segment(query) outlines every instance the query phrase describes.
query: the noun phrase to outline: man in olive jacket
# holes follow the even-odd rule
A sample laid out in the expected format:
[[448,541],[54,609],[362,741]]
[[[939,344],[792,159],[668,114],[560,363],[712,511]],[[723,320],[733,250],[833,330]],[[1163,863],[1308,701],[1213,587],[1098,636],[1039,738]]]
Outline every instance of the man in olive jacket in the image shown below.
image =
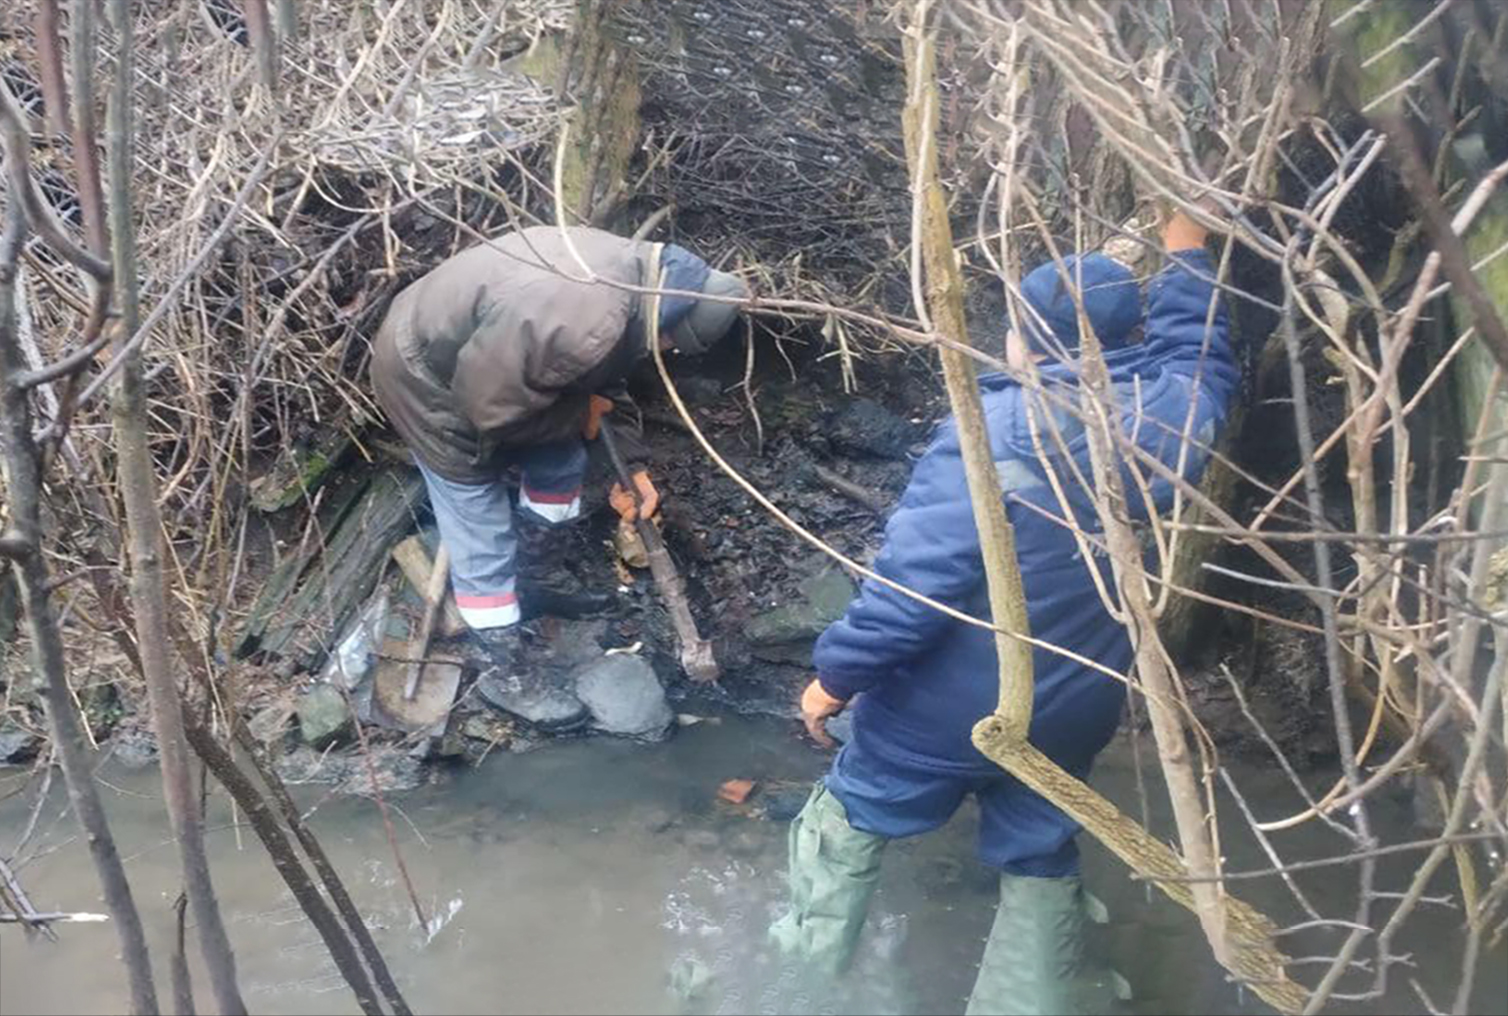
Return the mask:
[[[592,228],[539,226],[520,230],[456,254],[399,293],[375,337],[371,373],[377,399],[412,452],[426,481],[443,544],[449,552],[456,603],[463,618],[496,664],[478,679],[478,691],[489,704],[547,728],[571,727],[585,720],[585,710],[571,692],[517,665],[520,610],[512,510],[503,471],[512,464],[521,468],[518,507],[548,524],[562,523],[578,517],[587,456],[584,441],[596,438],[603,414],[626,402],[625,379],[654,342],[691,354],[703,352],[729,328],[738,311],[735,302],[666,295],[659,298],[658,321],[648,323],[655,288],[729,298],[746,297],[744,284],[680,247],[628,239]],[[615,427],[640,497],[615,484],[609,500],[627,518],[653,515],[660,499],[647,472],[642,439],[629,413]]]

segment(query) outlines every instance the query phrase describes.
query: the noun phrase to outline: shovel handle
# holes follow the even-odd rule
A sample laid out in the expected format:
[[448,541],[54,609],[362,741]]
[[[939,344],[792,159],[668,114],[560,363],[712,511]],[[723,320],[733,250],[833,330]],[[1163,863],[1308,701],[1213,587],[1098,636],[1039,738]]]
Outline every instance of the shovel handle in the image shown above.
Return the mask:
[[599,423],[599,435],[607,451],[610,460],[622,486],[634,499],[636,506],[642,505],[642,499],[637,486],[634,482],[627,465],[619,451],[613,431],[613,425],[604,417]]
[[419,631],[411,648],[411,660],[404,690],[404,700],[413,701],[416,695],[429,645],[444,596],[449,564],[449,553],[442,542],[436,555],[431,573],[425,590]]

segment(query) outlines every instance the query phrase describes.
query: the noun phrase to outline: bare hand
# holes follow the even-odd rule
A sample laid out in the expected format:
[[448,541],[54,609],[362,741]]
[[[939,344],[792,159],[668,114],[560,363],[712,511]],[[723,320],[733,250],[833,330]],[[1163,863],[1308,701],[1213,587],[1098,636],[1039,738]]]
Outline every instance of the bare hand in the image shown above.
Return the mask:
[[801,700],[801,711],[806,728],[813,739],[820,745],[829,749],[836,749],[837,743],[826,730],[826,723],[845,709],[848,702],[831,696],[822,686],[819,680],[815,679],[806,687]]
[[1173,252],[1198,249],[1203,247],[1207,236],[1207,230],[1190,216],[1180,210],[1175,211],[1163,229],[1162,236],[1163,245],[1166,250]]

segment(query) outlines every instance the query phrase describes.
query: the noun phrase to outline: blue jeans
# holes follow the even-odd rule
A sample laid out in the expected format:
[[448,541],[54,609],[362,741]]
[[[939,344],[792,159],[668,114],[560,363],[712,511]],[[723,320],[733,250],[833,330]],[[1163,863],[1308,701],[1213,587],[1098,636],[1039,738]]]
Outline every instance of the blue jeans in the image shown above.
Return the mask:
[[[1078,874],[1077,824],[1052,804],[1003,771],[985,774],[950,772],[889,758],[854,741],[844,746],[825,780],[826,787],[843,805],[853,829],[889,838],[914,836],[940,828],[951,818],[968,794],[976,795],[981,808],[978,856],[983,862],[1008,874],[1040,878],[1062,878]],[[1072,774],[1084,780],[1088,774],[1088,764]]]
[[[458,484],[432,472],[420,462],[419,467],[426,484],[442,543],[450,555],[450,571],[456,603],[463,620],[473,629],[504,627],[519,622],[520,615],[516,592],[517,541],[507,485],[501,477],[483,484]],[[518,449],[509,459],[522,467],[519,508],[550,524],[562,523],[580,516],[582,482],[587,463],[587,451],[580,440],[571,440]]]

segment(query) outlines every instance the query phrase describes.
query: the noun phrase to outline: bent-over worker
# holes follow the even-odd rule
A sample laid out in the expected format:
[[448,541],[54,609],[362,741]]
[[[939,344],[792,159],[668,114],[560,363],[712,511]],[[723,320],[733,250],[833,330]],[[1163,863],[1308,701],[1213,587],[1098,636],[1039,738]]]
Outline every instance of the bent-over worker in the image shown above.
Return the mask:
[[[734,302],[662,294],[656,321],[648,321],[655,288],[729,298],[746,297],[744,283],[678,246],[632,240],[590,228],[540,227],[519,230],[456,254],[398,293],[375,338],[371,373],[377,399],[419,463],[449,562],[458,611],[494,664],[479,676],[476,689],[487,703],[549,730],[583,723],[586,711],[574,693],[518,661],[521,610],[558,613],[584,612],[607,605],[601,593],[548,594],[550,603],[528,603],[547,594],[517,586],[517,540],[504,469],[517,465],[522,473],[517,508],[550,525],[578,518],[588,454],[584,442],[597,437],[604,414],[627,402],[626,379],[655,342],[691,354],[703,352],[728,330],[738,311]],[[614,483],[609,500],[624,518],[652,518],[659,501],[633,414],[624,412],[615,429],[639,496]]]
[[[1083,917],[1075,822],[994,764],[971,744],[971,730],[996,706],[998,661],[993,632],[957,620],[872,580],[815,645],[816,678],[803,696],[802,710],[813,735],[823,741],[826,721],[853,702],[853,735],[791,829],[789,862],[794,910],[773,929],[781,945],[836,972],[851,960],[877,879],[882,852],[889,840],[939,829],[971,793],[981,806],[980,857],[1001,872],[999,906],[968,1011],[972,1013],[1075,1012]],[[1098,569],[1112,595],[1114,586],[1092,497],[1087,431],[1077,412],[1077,307],[1056,263],[1047,263],[1024,279],[1026,334],[1010,334],[1007,359],[1018,372],[1035,359],[1043,390],[1035,393],[1001,373],[980,377],[984,416],[1017,546],[1032,635],[1125,675],[1134,657],[1127,631],[1107,610],[1090,569]],[[1199,476],[1224,419],[1239,376],[1229,345],[1226,310],[1213,289],[1214,266],[1203,248],[1204,229],[1180,214],[1163,231],[1174,261],[1150,282],[1145,319],[1138,284],[1128,267],[1100,253],[1064,259],[1108,359],[1124,440],[1192,481]],[[976,617],[990,618],[984,566],[954,419],[942,423],[887,525],[885,544],[873,568],[878,574]],[[1037,647],[1031,743],[1080,780],[1117,729],[1126,694],[1124,683],[1049,650]],[[1141,519],[1172,506],[1175,485],[1141,464],[1150,489],[1150,507],[1128,477],[1126,509]],[[1072,515],[1096,550],[1086,562],[1048,470],[1061,484]],[[1128,451],[1120,457],[1123,473],[1138,460]]]

